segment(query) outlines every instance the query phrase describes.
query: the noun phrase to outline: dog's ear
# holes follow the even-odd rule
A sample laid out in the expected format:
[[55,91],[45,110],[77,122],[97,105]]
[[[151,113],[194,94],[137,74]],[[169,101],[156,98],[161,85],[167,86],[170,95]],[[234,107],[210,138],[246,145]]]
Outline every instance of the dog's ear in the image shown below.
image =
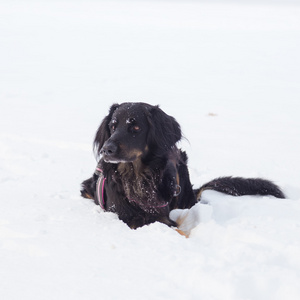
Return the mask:
[[148,136],[148,145],[154,150],[162,152],[168,151],[170,149],[182,138],[181,128],[177,121],[172,117],[168,115],[164,112],[157,106],[153,106],[149,109],[150,113],[148,115],[148,121],[150,125],[150,130]]
[[100,155],[100,151],[103,146],[105,142],[110,136],[111,135],[110,133],[109,124],[111,120],[112,116],[114,112],[119,106],[118,104],[113,104],[110,108],[109,113],[103,120],[98,129],[95,136],[94,143],[94,151],[97,156],[99,156]]

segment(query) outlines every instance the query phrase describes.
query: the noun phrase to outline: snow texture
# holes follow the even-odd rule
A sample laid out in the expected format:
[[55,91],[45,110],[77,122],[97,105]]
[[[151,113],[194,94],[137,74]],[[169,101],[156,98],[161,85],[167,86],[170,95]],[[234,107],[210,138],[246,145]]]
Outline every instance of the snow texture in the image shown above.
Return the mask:
[[[239,2],[217,1],[41,1],[1,0],[0,6],[0,299],[165,299],[300,300],[300,117],[300,5],[298,1],[243,1]],[[227,175],[268,178],[283,188],[289,199],[276,199],[272,197],[232,197],[209,191],[204,192],[202,201],[189,210],[174,210],[170,217],[183,221],[181,228],[191,234],[188,239],[159,222],[132,231],[113,214],[104,212],[90,201],[79,197],[80,182],[91,175],[96,165],[92,147],[93,138],[97,128],[113,102],[142,101],[159,106],[179,121],[186,139],[179,144],[188,153],[191,180],[196,188],[215,177]]]

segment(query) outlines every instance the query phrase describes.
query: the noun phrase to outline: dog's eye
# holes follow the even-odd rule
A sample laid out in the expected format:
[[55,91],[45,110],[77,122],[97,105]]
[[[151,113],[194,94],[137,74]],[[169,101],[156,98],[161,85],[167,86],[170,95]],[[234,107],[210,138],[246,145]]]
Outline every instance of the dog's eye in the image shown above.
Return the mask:
[[117,126],[115,122],[114,124],[111,124],[110,127],[111,132],[114,132],[115,131]]
[[116,130],[117,120],[115,119],[113,119],[110,124],[110,130],[113,132]]
[[141,128],[137,125],[134,125],[132,128],[134,132],[138,132],[140,129]]

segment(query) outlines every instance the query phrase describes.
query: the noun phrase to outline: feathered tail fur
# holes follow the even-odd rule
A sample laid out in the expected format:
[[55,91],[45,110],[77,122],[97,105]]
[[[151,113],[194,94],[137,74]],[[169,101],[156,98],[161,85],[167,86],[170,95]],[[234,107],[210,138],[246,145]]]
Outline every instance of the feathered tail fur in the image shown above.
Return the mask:
[[263,195],[261,196],[271,195],[278,198],[285,198],[284,194],[278,186],[272,182],[268,180],[257,178],[252,178],[232,177],[223,177],[217,178],[205,184],[195,191],[196,196],[198,201],[200,201],[201,195],[204,190],[212,190],[234,196],[253,195]]

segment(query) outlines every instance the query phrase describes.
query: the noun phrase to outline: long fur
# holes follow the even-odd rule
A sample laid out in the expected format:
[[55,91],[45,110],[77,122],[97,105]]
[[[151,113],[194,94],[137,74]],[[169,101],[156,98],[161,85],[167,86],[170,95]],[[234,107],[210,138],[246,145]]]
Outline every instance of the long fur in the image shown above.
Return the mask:
[[264,196],[266,195],[270,195],[274,196],[278,198],[285,198],[285,196],[279,187],[273,183],[271,181],[259,178],[250,178],[234,177],[228,176],[230,177],[223,177],[217,178],[205,184],[201,187],[195,191],[197,199],[201,200],[201,193],[205,190],[213,190],[230,195],[234,196],[255,195],[260,195]]
[[[245,195],[272,195],[279,198],[284,198],[284,195],[278,186],[267,180],[259,179],[249,179],[237,177],[222,177],[213,180],[194,190],[190,182],[187,164],[188,159],[186,153],[177,148],[176,144],[182,137],[180,126],[176,120],[161,110],[158,106],[154,106],[144,103],[125,103],[112,105],[107,116],[102,121],[96,133],[94,141],[94,151],[99,160],[98,167],[102,169],[103,175],[106,179],[104,189],[105,210],[117,213],[120,219],[124,221],[130,228],[136,228],[157,221],[164,223],[170,226],[178,225],[168,217],[170,210],[177,208],[191,208],[197,201],[201,200],[201,194],[204,190],[209,189],[236,196]],[[98,204],[95,195],[97,182],[99,175],[95,172],[93,176],[83,182],[81,193],[83,197],[93,199]]]

